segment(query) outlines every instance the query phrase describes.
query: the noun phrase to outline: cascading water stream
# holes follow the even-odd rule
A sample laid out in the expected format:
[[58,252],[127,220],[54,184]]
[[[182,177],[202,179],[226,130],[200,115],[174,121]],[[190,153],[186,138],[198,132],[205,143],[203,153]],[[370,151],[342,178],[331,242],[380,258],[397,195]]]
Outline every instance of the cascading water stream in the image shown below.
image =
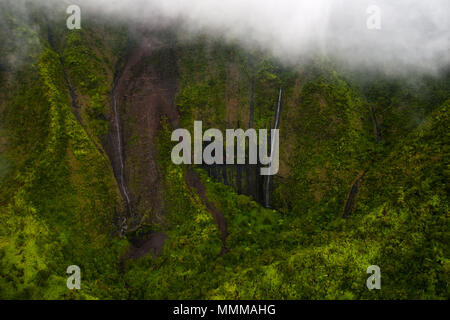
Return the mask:
[[114,120],[116,132],[117,140],[117,149],[119,157],[118,179],[119,186],[127,203],[128,210],[131,214],[131,206],[130,199],[127,188],[124,182],[124,167],[123,150],[121,136],[121,132],[119,118],[119,114],[117,108],[117,101],[115,93],[115,88],[114,88],[112,97],[113,101]]
[[[278,129],[279,123],[281,105],[282,91],[280,87],[278,102],[275,117],[274,130]],[[270,208],[270,187],[271,175],[267,175],[266,188],[265,204],[266,208]],[[271,141],[270,158],[271,156],[271,162],[273,158],[273,152],[275,149],[276,138]]]

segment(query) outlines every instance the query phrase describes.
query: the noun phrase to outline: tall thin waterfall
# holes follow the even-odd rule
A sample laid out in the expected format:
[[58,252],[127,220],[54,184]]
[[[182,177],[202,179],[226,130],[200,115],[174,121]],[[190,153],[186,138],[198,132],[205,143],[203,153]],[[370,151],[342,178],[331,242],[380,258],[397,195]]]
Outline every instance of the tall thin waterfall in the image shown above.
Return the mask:
[[123,152],[122,139],[119,117],[119,113],[117,109],[117,101],[115,92],[115,88],[114,88],[112,97],[113,101],[114,120],[116,132],[117,140],[117,151],[119,155],[119,163],[118,174],[117,181],[118,179],[119,186],[126,201],[129,212],[131,213],[131,206],[130,199],[127,188],[125,184],[124,171],[124,165]]
[[[280,87],[279,94],[279,95],[277,107],[275,115],[275,121],[273,130],[274,129],[278,129],[281,107],[282,94],[282,90]],[[270,207],[270,187],[271,175],[268,175],[267,178],[266,182],[265,203],[265,207],[268,208]],[[273,154],[272,153],[275,148],[275,145],[276,141],[274,138],[271,142],[270,157],[272,158]]]

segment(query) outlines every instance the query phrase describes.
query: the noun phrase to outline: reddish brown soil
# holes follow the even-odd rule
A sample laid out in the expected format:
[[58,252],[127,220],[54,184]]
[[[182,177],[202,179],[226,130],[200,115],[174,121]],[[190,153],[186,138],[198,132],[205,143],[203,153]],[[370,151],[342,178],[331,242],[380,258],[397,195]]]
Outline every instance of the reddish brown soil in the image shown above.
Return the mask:
[[[156,161],[157,153],[156,140],[158,132],[161,128],[161,122],[164,117],[173,127],[177,127],[179,117],[174,104],[174,99],[177,89],[176,75],[162,72],[155,61],[154,56],[160,54],[160,50],[167,50],[167,46],[149,34],[142,34],[136,46],[129,48],[123,68],[117,77],[113,93],[116,99],[121,131],[122,149],[122,157],[124,161],[124,183],[130,199],[130,207],[126,215],[126,223],[129,230],[135,230],[144,222],[161,223],[164,216],[162,185],[163,180]],[[154,256],[160,255],[167,236],[162,232],[151,234],[141,241],[138,247],[131,246],[123,260],[131,258],[136,259],[145,255],[151,251]],[[120,157],[117,144],[117,135],[113,113],[110,117],[110,131],[105,142],[105,149],[110,157],[116,178],[120,179]]]
[[354,182],[352,186],[351,190],[347,198],[346,205],[345,203],[343,218],[347,219],[354,209],[356,203],[356,199],[360,188],[363,182],[365,176],[367,172],[367,170],[366,170],[361,173],[360,173],[358,177]]
[[162,249],[167,238],[166,234],[162,232],[156,232],[147,236],[143,243],[138,247],[131,246],[128,251],[124,256],[124,260],[131,259],[136,260],[147,255],[150,251],[153,257],[157,257],[162,254]]
[[[179,117],[174,102],[177,86],[177,76],[173,69],[176,63],[167,44],[162,43],[151,35],[142,35],[137,46],[130,49],[123,69],[116,82],[115,93],[120,117],[123,145],[124,170],[125,182],[130,195],[132,211],[127,220],[129,230],[134,230],[139,227],[144,215],[150,218],[144,222],[161,223],[164,216],[163,178],[157,164],[157,154],[156,139],[161,128],[161,119],[166,118],[169,124],[174,128],[178,127]],[[206,197],[205,189],[198,175],[193,171],[189,170],[186,179],[188,185],[196,191],[216,222],[220,231],[222,244],[221,255],[227,251],[225,244],[227,233],[227,227],[225,218]],[[154,257],[160,255],[167,236],[161,232],[150,234],[129,249],[123,257],[123,261],[140,258],[151,252]],[[105,148],[110,156],[115,173],[120,164],[117,149],[114,144],[116,137],[112,131],[107,140]],[[114,120],[111,116],[111,128],[114,128]]]
[[147,62],[152,55],[163,47],[152,38],[148,38],[143,40],[130,56],[118,84],[118,98],[124,109],[124,129],[125,147],[127,151],[126,170],[133,204],[138,212],[149,212],[153,221],[159,222],[164,215],[162,185],[161,187],[162,178],[157,165],[156,159],[157,153],[155,141],[158,132],[161,128],[161,120],[165,117],[174,128],[178,125],[178,114],[174,105],[174,99],[177,89],[176,78],[167,78],[166,74],[162,73],[152,64]]
[[218,211],[215,207],[214,204],[209,201],[206,195],[205,188],[198,174],[192,169],[188,169],[185,179],[187,184],[192,188],[195,189],[203,203],[216,221],[219,230],[221,235],[222,247],[221,251],[219,255],[222,255],[229,251],[226,247],[227,227],[227,223],[225,218],[223,214]]
[[[120,118],[123,146],[124,171],[125,181],[131,200],[131,217],[127,217],[129,230],[135,228],[142,221],[142,217],[145,213],[153,223],[161,222],[164,214],[162,187],[162,178],[156,162],[157,151],[155,142],[158,132],[161,128],[161,119],[166,118],[173,127],[177,127],[179,117],[173,102],[177,88],[176,76],[160,71],[151,58],[161,50],[167,50],[167,46],[161,43],[151,35],[143,35],[137,46],[130,49],[124,66],[117,80],[115,90]],[[115,144],[117,138],[112,131],[108,137],[105,148],[110,156],[115,173],[120,164],[117,148]],[[110,128],[114,129],[114,120],[112,116]]]

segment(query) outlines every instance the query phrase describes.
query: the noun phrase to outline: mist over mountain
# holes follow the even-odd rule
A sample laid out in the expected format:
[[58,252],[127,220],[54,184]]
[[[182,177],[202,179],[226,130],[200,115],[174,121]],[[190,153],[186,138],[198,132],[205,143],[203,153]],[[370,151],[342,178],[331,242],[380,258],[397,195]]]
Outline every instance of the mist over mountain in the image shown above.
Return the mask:
[[[98,0],[65,1],[69,4],[79,4],[83,14],[106,15],[109,20],[126,20],[132,24],[145,24],[159,26],[176,25],[190,36],[199,32],[235,41],[250,49],[259,48],[267,50],[282,61],[288,63],[293,63],[316,56],[328,56],[354,68],[366,68],[396,73],[403,73],[410,70],[426,72],[435,72],[449,64],[449,2],[445,0],[400,0],[396,1],[382,0],[326,0],[308,1],[286,0],[269,0],[265,1],[251,0],[206,1],[198,0],[185,1],[177,0],[118,0],[114,1]],[[380,29],[368,29],[367,22],[375,12],[373,6],[379,7]],[[51,7],[52,0],[40,0],[32,2]]]
[[[0,299],[262,299],[447,299],[450,243],[448,185],[450,81],[448,0],[317,1],[111,0],[0,0],[0,253]],[[271,177],[260,175],[262,162],[178,164],[170,156],[177,147],[172,135],[179,127],[196,136],[195,121],[202,121],[203,130],[255,129],[258,133],[279,128],[279,171]],[[81,7],[81,28],[70,28],[69,5]],[[212,147],[207,140],[198,150]],[[250,150],[246,140],[236,143]],[[77,286],[76,270],[82,273]]]

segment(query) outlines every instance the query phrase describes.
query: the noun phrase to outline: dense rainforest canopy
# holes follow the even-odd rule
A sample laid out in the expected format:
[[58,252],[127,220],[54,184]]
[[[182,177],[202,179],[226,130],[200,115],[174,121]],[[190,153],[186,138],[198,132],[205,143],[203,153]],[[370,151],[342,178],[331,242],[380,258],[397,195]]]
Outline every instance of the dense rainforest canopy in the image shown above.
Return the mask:
[[[250,50],[230,41],[201,34],[188,40],[179,38],[176,28],[146,28],[92,18],[85,19],[81,30],[63,28],[66,16],[31,6],[26,21],[4,2],[0,3],[0,217],[0,299],[386,299],[448,299],[449,253],[449,145],[450,69],[442,70],[439,74],[388,76],[381,72],[348,70],[323,57],[286,65],[262,50]],[[194,120],[202,120],[205,128],[271,129],[274,124],[280,87],[283,91],[280,119],[280,170],[270,183],[270,207],[264,202],[266,181],[250,166],[177,166],[170,161],[172,130],[180,126],[192,132]],[[381,268],[382,290],[368,290],[366,269],[373,264]],[[68,290],[66,268],[77,264],[82,271],[81,290]]]

